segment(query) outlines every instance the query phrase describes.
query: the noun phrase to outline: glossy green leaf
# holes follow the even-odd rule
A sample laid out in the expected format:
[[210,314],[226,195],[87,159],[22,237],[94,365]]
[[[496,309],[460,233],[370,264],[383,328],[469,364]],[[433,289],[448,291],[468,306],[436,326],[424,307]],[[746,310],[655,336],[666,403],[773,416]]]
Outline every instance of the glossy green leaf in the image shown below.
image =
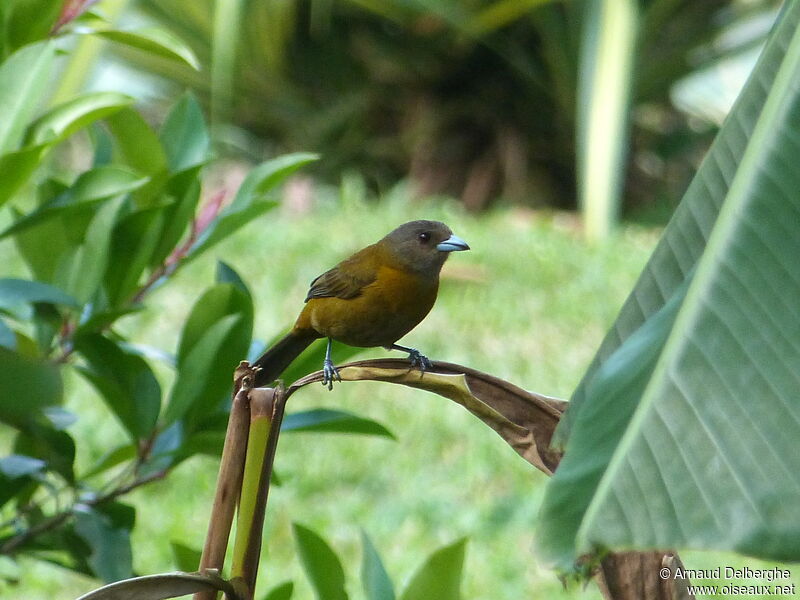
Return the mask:
[[0,473],[6,477],[12,479],[41,472],[45,468],[46,463],[40,459],[28,456],[17,454],[11,454],[0,459]]
[[78,301],[58,288],[48,284],[37,281],[11,278],[0,279],[0,307],[8,308],[20,303],[47,303],[72,307],[79,307]]
[[281,431],[307,431],[345,433],[373,435],[396,439],[394,435],[381,424],[373,420],[361,417],[345,411],[329,409],[314,409],[290,414],[285,416],[281,427]]
[[117,502],[97,507],[79,505],[75,511],[75,531],[90,547],[89,563],[95,575],[107,583],[132,577],[132,552],[130,542],[130,531],[133,525],[135,510],[131,507]]
[[87,230],[84,243],[79,247],[70,272],[67,290],[82,302],[87,302],[97,293],[108,265],[111,241],[111,235],[124,202],[124,198],[117,197],[103,204],[93,218]]
[[196,420],[214,411],[231,386],[233,370],[246,353],[252,332],[253,308],[250,297],[232,284],[217,284],[202,295],[197,301],[184,325],[177,353],[177,363],[178,375],[172,391],[165,418],[168,423],[181,417],[191,408],[191,418]]
[[165,171],[167,167],[167,157],[156,134],[138,112],[130,108],[124,108],[106,119],[106,124],[114,139],[117,152],[117,159],[143,175],[154,176]]
[[291,581],[285,581],[272,588],[262,600],[291,600],[294,589],[294,583]]
[[117,165],[105,165],[95,167],[79,176],[71,187],[69,194],[73,202],[83,202],[106,198],[131,192],[141,187],[148,182],[148,178],[144,177],[128,168]]
[[196,302],[183,328],[177,354],[178,363],[179,367],[191,350],[205,334],[209,328],[223,317],[235,314],[242,314],[251,319],[253,312],[251,298],[235,285],[228,283],[220,283],[207,290]]
[[181,571],[188,572],[197,571],[202,553],[200,549],[193,548],[179,542],[170,541],[170,546],[175,566]]
[[12,235],[50,219],[61,218],[83,211],[92,210],[98,201],[129,193],[148,183],[148,178],[144,178],[129,169],[114,165],[108,165],[94,168],[81,174],[70,188],[46,202],[26,215],[18,219],[0,234],[0,239]]
[[68,219],[53,219],[21,231],[13,237],[17,250],[37,280],[54,283],[60,278],[64,286],[68,285],[68,275],[71,271],[71,265],[74,255],[76,244],[72,238],[76,233],[76,228],[69,228]]
[[79,369],[95,387],[130,435],[133,441],[149,437],[157,420],[161,401],[161,390],[158,382],[146,361],[98,333],[76,337],[75,348],[86,361],[87,367]]
[[46,462],[48,470],[57,473],[68,483],[74,483],[75,478],[73,469],[75,457],[75,443],[73,439],[67,432],[57,430],[34,421],[36,414],[29,414],[22,424],[22,428],[15,441],[13,449],[15,453],[38,458]]
[[6,0],[8,5],[7,12],[5,16],[5,26],[6,44],[11,48],[18,48],[47,38],[53,25],[56,21],[61,9],[61,3],[50,0],[34,0],[14,1]]
[[275,206],[275,202],[266,195],[287,177],[303,166],[318,159],[318,155],[307,153],[296,153],[282,156],[266,162],[251,170],[241,185],[232,203],[224,209],[216,220],[197,241],[191,250],[190,257],[194,258],[202,253],[263,213]]
[[395,600],[394,588],[390,578],[376,549],[366,532],[362,531],[362,549],[361,580],[367,600]]
[[217,261],[216,280],[219,283],[230,283],[249,297],[250,295],[249,289],[238,273],[229,265],[222,261]]
[[198,417],[218,409],[227,389],[232,385],[232,373],[242,354],[238,351],[243,345],[247,327],[243,315],[233,314],[222,318],[212,325],[197,341],[186,354],[178,367],[178,376],[174,384],[165,414],[165,423],[170,423],[185,416],[190,409]]
[[60,373],[57,367],[47,362],[26,357],[4,347],[0,347],[0,423],[20,427],[36,418],[40,410],[46,406],[57,404],[61,401],[63,391]]
[[95,312],[87,311],[81,314],[81,319],[76,330],[76,335],[100,332],[122,317],[144,310],[145,306],[142,304],[136,304],[123,307],[119,309],[103,310]]
[[0,172],[3,176],[0,180],[0,206],[11,200],[14,196],[30,179],[32,175],[38,167],[47,148],[43,143],[7,153],[0,156]]
[[88,471],[80,476],[81,479],[87,479],[104,472],[122,463],[135,459],[137,451],[134,444],[127,443],[108,452]]
[[143,28],[134,30],[114,30],[114,29],[94,31],[94,34],[114,42],[138,49],[157,56],[186,64],[196,70],[200,70],[200,63],[190,48],[179,38],[162,28]]
[[345,576],[340,560],[325,540],[312,530],[297,523],[293,523],[293,531],[303,567],[315,592],[315,596],[320,600],[347,600],[348,596],[345,589]]
[[4,115],[0,122],[0,156],[18,149],[24,132],[38,106],[39,101],[50,84],[50,74],[56,50],[55,45],[50,42],[44,42],[23,47],[0,64],[0,115]]
[[109,267],[106,271],[104,282],[106,292],[111,306],[122,307],[131,301],[139,288],[139,283],[146,268],[151,262],[151,258],[157,246],[165,219],[164,207],[155,207],[136,211],[127,215],[118,222],[114,230],[110,251]]
[[210,157],[210,138],[200,105],[194,95],[187,92],[177,101],[168,114],[160,131],[159,137],[167,157],[170,171],[179,172],[206,163]]
[[199,177],[200,165],[173,175],[168,179],[165,185],[165,194],[171,199],[169,203],[164,209],[164,224],[160,234],[158,244],[152,255],[151,264],[154,267],[163,263],[176,247],[189,229],[201,195],[201,186]]
[[800,410],[796,401],[800,363],[800,328],[797,309],[787,299],[800,294],[798,218],[800,175],[792,166],[800,149],[800,27],[800,3],[788,4],[758,63],[618,319],[573,398],[563,432],[569,433],[566,452],[546,492],[538,538],[541,556],[568,570],[577,556],[599,547],[633,549],[680,547],[724,549],[771,559],[800,559],[800,531],[789,507],[800,491],[800,458],[794,450],[800,431]]
[[462,539],[452,544],[444,547],[431,554],[422,566],[418,569],[401,595],[400,600],[426,600],[432,598],[439,600],[459,600],[461,596],[461,582],[466,546],[466,539]]
[[2,318],[0,318],[0,346],[12,350],[17,350],[17,340],[15,332],[10,328]]
[[134,99],[126,95],[115,92],[93,92],[84,94],[55,107],[38,119],[32,126],[27,135],[27,141],[29,145],[33,145],[45,143],[54,143],[65,139],[75,132],[95,121],[106,117],[132,104]]

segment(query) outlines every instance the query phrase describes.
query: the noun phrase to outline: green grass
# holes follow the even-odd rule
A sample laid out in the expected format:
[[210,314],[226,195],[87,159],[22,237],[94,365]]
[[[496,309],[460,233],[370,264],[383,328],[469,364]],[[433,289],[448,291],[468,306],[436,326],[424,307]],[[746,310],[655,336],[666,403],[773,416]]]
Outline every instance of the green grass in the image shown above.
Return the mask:
[[[566,591],[532,552],[532,534],[546,479],[468,412],[440,397],[387,384],[345,382],[330,393],[316,385],[292,397],[289,411],[321,406],[341,408],[379,420],[397,434],[397,441],[359,436],[299,433],[282,436],[275,465],[284,485],[271,490],[258,597],[285,578],[296,581],[295,599],[313,597],[294,552],[290,522],[306,523],[327,538],[343,558],[351,598],[363,598],[358,576],[361,528],[371,536],[399,590],[424,558],[438,547],[463,536],[469,537],[464,583],[464,598],[519,599],[600,598],[594,586]],[[214,256],[231,264],[249,285],[257,306],[256,335],[267,340],[289,326],[300,309],[309,280],[355,250],[378,239],[396,225],[415,218],[439,218],[470,243],[473,251],[452,256],[445,268],[439,299],[430,316],[403,341],[433,358],[469,365],[544,394],[569,397],[655,244],[657,230],[627,225],[607,243],[591,246],[582,241],[572,216],[504,209],[480,216],[468,215],[451,203],[424,204],[392,201],[369,205],[351,201],[322,204],[314,213],[301,217],[272,212],[217,249]],[[134,542],[135,569],[142,574],[173,570],[169,542],[173,540],[198,548],[202,545],[218,464],[208,458],[195,458],[180,466],[169,478],[136,491],[126,498],[138,508]],[[177,274],[177,281],[152,295],[149,313],[125,319],[120,327],[138,342],[174,351],[178,327],[202,289],[212,283],[214,262],[211,256]],[[97,397],[74,377],[68,377],[71,408],[82,416],[71,432],[85,443],[78,460],[84,466],[123,434]],[[70,599],[97,586],[95,582],[26,560],[14,596],[34,600]],[[361,357],[386,355],[383,350],[365,351]],[[169,371],[160,369],[165,386]]]

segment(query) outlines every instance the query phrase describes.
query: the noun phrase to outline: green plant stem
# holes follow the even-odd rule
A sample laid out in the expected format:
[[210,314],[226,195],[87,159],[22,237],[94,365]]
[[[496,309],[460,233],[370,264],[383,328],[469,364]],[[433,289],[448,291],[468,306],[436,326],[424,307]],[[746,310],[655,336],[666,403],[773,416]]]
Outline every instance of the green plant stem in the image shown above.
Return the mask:
[[253,598],[262,539],[262,532],[271,475],[285,400],[284,386],[280,385],[277,389],[265,388],[257,388],[250,391],[251,417],[238,517],[236,539],[234,545],[231,574],[231,580],[235,588],[245,599]]

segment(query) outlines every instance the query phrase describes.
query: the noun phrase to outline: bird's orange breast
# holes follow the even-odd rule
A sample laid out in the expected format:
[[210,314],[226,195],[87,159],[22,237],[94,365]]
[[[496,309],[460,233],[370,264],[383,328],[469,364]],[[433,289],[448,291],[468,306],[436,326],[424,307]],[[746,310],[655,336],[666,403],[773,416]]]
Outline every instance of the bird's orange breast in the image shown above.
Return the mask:
[[430,278],[388,266],[380,266],[375,281],[364,287],[358,295],[352,298],[322,297],[310,299],[299,316],[295,328],[303,330],[312,328],[322,336],[329,337],[349,345],[362,347],[385,346],[393,344],[415,327],[430,311],[436,299],[438,288],[438,277]]

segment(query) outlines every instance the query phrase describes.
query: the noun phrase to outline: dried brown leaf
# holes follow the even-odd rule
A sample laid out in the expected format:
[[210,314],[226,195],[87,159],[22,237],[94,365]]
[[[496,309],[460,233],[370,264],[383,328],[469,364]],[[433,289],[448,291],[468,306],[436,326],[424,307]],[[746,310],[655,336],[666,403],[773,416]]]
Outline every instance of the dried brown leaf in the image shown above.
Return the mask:
[[[560,458],[560,453],[550,448],[550,440],[566,405],[563,401],[527,391],[497,377],[460,365],[442,362],[433,362],[432,367],[423,374],[418,369],[409,369],[409,361],[402,359],[380,359],[347,363],[338,368],[343,381],[371,380],[400,384],[436,393],[463,406],[495,431],[524,458],[548,475],[552,474]],[[287,391],[287,397],[301,387],[322,380],[322,371],[308,375],[291,385]]]
[[112,583],[81,596],[78,600],[159,600],[187,595],[204,590],[224,591],[230,599],[238,598],[230,584],[212,572],[200,573],[175,572],[132,578]]

